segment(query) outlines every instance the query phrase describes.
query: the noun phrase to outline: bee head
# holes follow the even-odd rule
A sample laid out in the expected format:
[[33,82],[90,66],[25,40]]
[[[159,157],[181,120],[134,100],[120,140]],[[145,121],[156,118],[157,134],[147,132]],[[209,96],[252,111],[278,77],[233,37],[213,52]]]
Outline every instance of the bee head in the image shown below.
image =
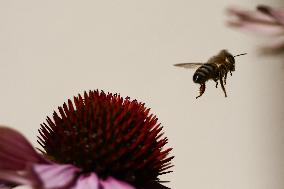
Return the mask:
[[227,62],[226,63],[229,67],[230,71],[235,71],[235,59],[233,55],[226,50],[224,49],[220,51],[219,56],[223,58],[223,61]]
[[229,53],[228,53],[225,58],[225,60],[230,66],[230,71],[235,71],[235,60],[234,56]]
[[235,71],[235,57],[245,55],[248,53],[244,53],[235,55],[234,56],[229,53],[228,53],[227,57],[226,57],[231,64],[231,68],[230,69],[231,71]]

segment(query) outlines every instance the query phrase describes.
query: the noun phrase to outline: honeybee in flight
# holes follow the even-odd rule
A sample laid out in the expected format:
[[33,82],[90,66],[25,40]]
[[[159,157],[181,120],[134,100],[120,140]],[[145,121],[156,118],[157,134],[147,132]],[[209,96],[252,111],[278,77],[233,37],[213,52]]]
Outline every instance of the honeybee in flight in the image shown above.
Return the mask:
[[245,55],[248,53],[239,54],[234,56],[231,54],[226,50],[221,50],[218,54],[210,58],[209,59],[206,63],[184,63],[174,64],[174,66],[186,68],[194,68],[198,67],[193,76],[193,82],[196,83],[200,84],[199,94],[200,95],[196,97],[196,99],[202,96],[205,91],[206,86],[205,82],[211,79],[215,81],[216,83],[216,89],[218,85],[219,80],[223,91],[225,95],[227,98],[227,94],[224,85],[226,82],[228,72],[230,72],[231,77],[232,76],[232,72],[235,71],[235,57],[243,55]]

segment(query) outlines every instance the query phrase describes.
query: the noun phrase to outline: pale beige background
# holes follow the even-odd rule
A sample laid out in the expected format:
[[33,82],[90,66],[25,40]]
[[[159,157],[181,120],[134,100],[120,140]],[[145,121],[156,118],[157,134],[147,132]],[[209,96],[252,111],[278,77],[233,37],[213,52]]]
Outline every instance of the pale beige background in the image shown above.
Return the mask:
[[[284,189],[284,130],[283,126],[284,60],[278,57],[261,57],[255,52],[255,47],[265,41],[252,35],[246,35],[228,28],[224,24],[226,17],[223,10],[227,5],[237,4],[251,9],[258,3],[268,3],[272,5],[280,5],[280,3],[269,1],[251,1],[241,0],[237,2],[222,0],[211,1],[165,0],[150,1],[124,0],[102,1],[56,1],[19,1],[0,1],[0,84],[1,88],[0,105],[0,123],[17,128],[36,145],[36,135],[40,123],[68,98],[89,89],[101,89],[111,92],[117,92],[145,102],[159,118],[169,139],[169,146],[174,148],[174,172],[162,178],[171,181],[168,185],[172,188],[219,189]],[[206,61],[208,57],[215,54],[222,48],[228,48],[233,54],[246,52],[249,54],[237,59],[236,72],[228,80],[227,88],[228,98],[225,98],[220,88],[216,90],[213,82],[209,82],[205,96],[195,101],[199,87],[192,82],[193,70],[186,70],[173,67],[174,63],[188,61]]]

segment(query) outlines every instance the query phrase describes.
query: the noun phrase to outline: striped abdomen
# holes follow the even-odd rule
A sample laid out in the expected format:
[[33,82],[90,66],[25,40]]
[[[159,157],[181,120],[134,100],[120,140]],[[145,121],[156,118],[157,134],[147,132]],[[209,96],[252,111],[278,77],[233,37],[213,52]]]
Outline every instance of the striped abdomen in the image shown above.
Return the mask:
[[207,63],[205,64],[204,64],[197,69],[193,76],[193,80],[195,83],[199,83],[200,84],[204,83],[208,80],[210,79],[214,79],[219,76],[216,74],[218,74],[217,67],[215,64]]

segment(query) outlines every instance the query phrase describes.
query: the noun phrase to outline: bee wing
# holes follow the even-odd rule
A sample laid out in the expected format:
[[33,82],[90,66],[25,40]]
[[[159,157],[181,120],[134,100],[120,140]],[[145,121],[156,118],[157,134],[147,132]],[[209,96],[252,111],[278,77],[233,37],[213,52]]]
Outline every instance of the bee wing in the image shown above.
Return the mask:
[[205,63],[177,63],[179,64],[174,64],[174,66],[181,67],[185,68],[190,69],[196,68],[204,64]]

